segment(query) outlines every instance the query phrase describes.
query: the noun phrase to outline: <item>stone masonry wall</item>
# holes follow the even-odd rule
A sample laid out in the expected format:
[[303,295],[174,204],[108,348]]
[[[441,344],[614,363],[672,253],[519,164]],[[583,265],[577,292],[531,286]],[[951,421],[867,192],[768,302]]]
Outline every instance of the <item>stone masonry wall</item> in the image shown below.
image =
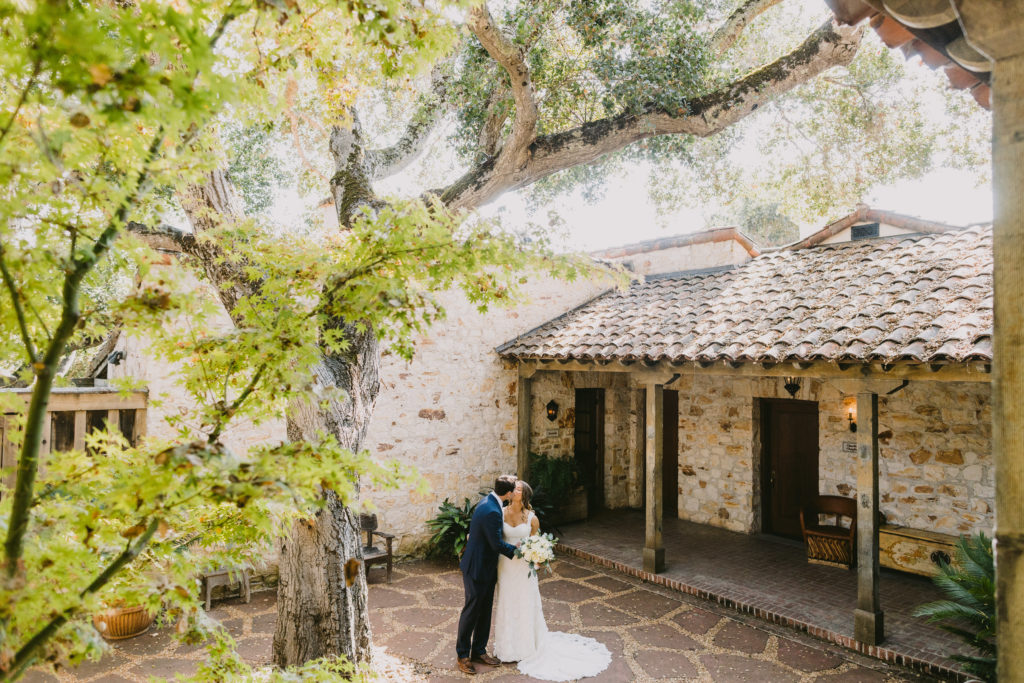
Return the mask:
[[[990,389],[987,383],[913,382],[892,396],[879,396],[880,476],[880,506],[890,523],[956,535],[990,529],[993,523],[994,467],[991,454]],[[680,410],[679,501],[680,518],[739,531],[760,530],[760,439],[758,398],[789,398],[780,379],[730,379],[693,375],[679,379],[671,388],[678,389]],[[856,435],[849,431],[848,413],[855,405],[855,396],[845,396],[828,380],[802,379],[795,398],[819,402],[819,493],[849,496],[856,495],[856,454],[843,451],[843,443],[856,443]]]
[[[527,285],[526,300],[510,309],[496,309],[482,315],[457,292],[446,293],[442,297],[448,311],[448,319],[437,324],[417,343],[416,357],[410,362],[385,354],[381,367],[381,387],[364,445],[373,455],[416,467],[431,489],[423,495],[405,491],[364,489],[364,498],[376,506],[381,528],[399,535],[398,553],[413,553],[430,537],[425,522],[436,514],[438,506],[446,497],[460,504],[465,497],[475,501],[481,488],[490,486],[498,474],[516,472],[517,404],[518,373],[512,364],[503,362],[494,351],[497,346],[590,299],[612,285],[603,281],[566,283],[538,277]],[[539,427],[550,423],[538,413],[538,399],[534,399],[534,424]],[[566,411],[573,403],[559,401]]]
[[[601,372],[570,372],[545,371],[536,373],[533,380],[533,398],[531,414],[531,451],[551,457],[572,457],[574,452],[575,402],[575,389],[605,388],[604,436],[604,505],[611,510],[630,506],[629,492],[631,471],[634,466],[634,456],[638,424],[632,408],[635,390],[630,387],[626,374]],[[547,420],[546,404],[554,399],[559,405],[559,416],[554,422]]]

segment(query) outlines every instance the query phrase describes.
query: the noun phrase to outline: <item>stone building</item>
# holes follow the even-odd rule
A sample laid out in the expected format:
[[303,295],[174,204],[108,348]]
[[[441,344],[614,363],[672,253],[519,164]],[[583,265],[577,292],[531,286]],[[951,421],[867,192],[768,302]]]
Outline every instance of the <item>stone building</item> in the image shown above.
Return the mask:
[[[747,533],[762,532],[800,538],[800,509],[822,494],[858,497],[885,514],[883,534],[901,528],[951,536],[992,529],[995,491],[991,441],[990,368],[992,353],[992,249],[990,228],[954,229],[860,206],[855,213],[794,244],[728,266],[679,272],[650,272],[627,291],[610,292],[498,347],[499,356],[515,364],[530,408],[518,411],[524,428],[519,450],[571,455],[590,473],[591,501],[601,507],[646,507],[648,518],[644,564],[660,567],[662,514]],[[877,464],[866,480],[858,454],[865,445]],[[541,408],[554,400],[565,416],[551,423]],[[865,497],[859,487],[877,487],[878,494]],[[901,567],[898,557],[881,558]]]
[[[657,494],[664,514],[742,532],[799,536],[799,508],[816,493],[852,496],[857,492],[857,394],[867,389],[878,395],[879,505],[890,525],[954,535],[992,528],[994,488],[990,421],[991,303],[991,231],[985,227],[962,230],[860,206],[854,213],[791,245],[762,254],[749,239],[731,228],[611,249],[596,256],[625,264],[637,275],[628,291],[608,290],[590,299],[595,289],[549,282],[536,289],[550,293],[514,312],[479,315],[457,305],[446,324],[431,331],[412,363],[386,363],[367,448],[417,466],[433,487],[429,496],[373,492],[386,525],[403,536],[403,551],[412,551],[428,536],[424,525],[442,499],[472,497],[500,471],[525,472],[527,452],[576,458],[589,484],[591,508],[641,508],[650,497],[647,431],[657,423],[662,453]],[[647,415],[654,391],[659,397],[656,415]]]

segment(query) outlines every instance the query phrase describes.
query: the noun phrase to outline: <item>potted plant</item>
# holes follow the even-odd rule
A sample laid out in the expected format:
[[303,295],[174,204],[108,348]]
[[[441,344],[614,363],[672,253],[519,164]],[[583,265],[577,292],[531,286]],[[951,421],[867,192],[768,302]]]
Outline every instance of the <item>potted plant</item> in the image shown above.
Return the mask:
[[143,605],[126,605],[122,603],[102,610],[93,615],[93,624],[103,637],[109,640],[117,640],[135,637],[148,631],[154,620],[155,615],[150,613],[148,608]]
[[543,454],[530,453],[530,482],[536,491],[543,491],[542,499],[551,509],[550,513],[542,515],[538,513],[542,526],[554,526],[558,524],[584,520],[588,515],[587,493],[579,485],[579,474],[575,459],[568,457],[553,457]]
[[461,506],[457,505],[446,498],[438,508],[439,512],[435,517],[427,521],[427,525],[434,533],[429,542],[429,555],[450,560],[458,560],[463,552],[468,536],[470,523],[476,504],[466,498]]

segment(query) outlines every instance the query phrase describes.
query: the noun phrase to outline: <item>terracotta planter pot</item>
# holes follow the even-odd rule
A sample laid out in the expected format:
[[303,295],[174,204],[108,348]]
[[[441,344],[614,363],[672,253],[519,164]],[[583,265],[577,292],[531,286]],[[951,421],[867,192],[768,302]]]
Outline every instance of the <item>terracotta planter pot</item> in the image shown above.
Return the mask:
[[132,607],[121,607],[111,608],[98,613],[93,617],[94,625],[106,639],[115,640],[130,638],[146,632],[154,620],[154,616],[150,615],[142,605]]

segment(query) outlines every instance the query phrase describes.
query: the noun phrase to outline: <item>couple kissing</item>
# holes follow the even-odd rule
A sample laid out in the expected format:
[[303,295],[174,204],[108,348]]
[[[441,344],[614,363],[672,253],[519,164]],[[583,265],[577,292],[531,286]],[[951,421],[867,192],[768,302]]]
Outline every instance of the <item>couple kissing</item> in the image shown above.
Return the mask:
[[[607,668],[611,658],[608,649],[596,640],[575,634],[548,631],[544,618],[537,576],[523,558],[516,558],[515,549],[526,538],[539,532],[539,521],[530,504],[532,489],[528,484],[511,475],[501,475],[494,481],[494,490],[478,502],[471,520],[466,546],[460,563],[463,579],[465,602],[459,619],[456,646],[458,669],[467,674],[476,674],[475,663],[498,667],[503,661],[516,661],[521,673],[543,680],[566,681],[595,675]],[[491,627],[491,616],[497,594],[497,604],[494,614],[496,632],[495,657],[486,653]]]

